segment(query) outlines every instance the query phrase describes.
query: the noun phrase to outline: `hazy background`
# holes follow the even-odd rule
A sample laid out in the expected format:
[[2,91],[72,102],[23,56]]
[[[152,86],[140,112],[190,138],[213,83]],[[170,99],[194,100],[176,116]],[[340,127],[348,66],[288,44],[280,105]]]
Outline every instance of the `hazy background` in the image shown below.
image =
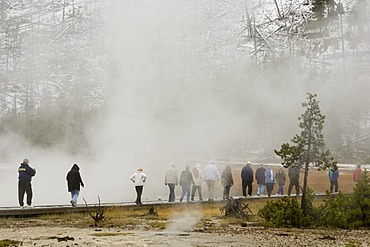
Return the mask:
[[[78,163],[86,187],[81,190],[79,204],[84,196],[89,203],[96,203],[98,194],[103,202],[135,201],[135,189],[128,177],[140,166],[148,176],[143,195],[144,200],[167,199],[168,189],[164,184],[165,169],[175,162],[180,174],[187,163],[192,166],[199,161],[203,168],[207,160],[214,159],[222,172],[225,162],[234,162],[236,167],[248,160],[255,162],[279,162],[272,152],[284,142],[288,142],[299,129],[297,117],[304,111],[300,104],[305,100],[307,92],[317,93],[322,112],[327,118],[324,131],[325,135],[331,138],[328,142],[330,149],[341,147],[339,132],[333,131],[338,125],[341,116],[357,106],[356,99],[365,97],[368,87],[362,78],[343,77],[341,58],[333,55],[340,53],[340,46],[335,49],[324,59],[308,59],[304,57],[283,58],[263,69],[263,64],[255,64],[248,53],[239,51],[237,45],[237,32],[244,9],[242,1],[234,4],[209,1],[181,1],[154,0],[150,1],[110,1],[99,10],[101,21],[96,35],[89,36],[89,54],[95,54],[98,45],[104,52],[104,63],[94,65],[96,70],[76,79],[81,85],[90,85],[94,80],[101,81],[106,89],[103,102],[97,110],[96,118],[83,124],[75,118],[75,124],[80,125],[88,144],[88,151],[72,154],[66,151],[62,146],[69,146],[68,142],[46,149],[34,145],[19,135],[9,132],[0,136],[1,159],[0,171],[3,175],[0,181],[0,190],[3,194],[0,206],[17,206],[17,168],[24,158],[29,158],[31,167],[37,167],[37,174],[33,180],[34,196],[34,205],[49,204],[66,204],[70,200],[66,185],[65,176],[74,163]],[[328,68],[326,72],[320,72],[327,63],[339,64]],[[370,109],[365,103],[359,116]],[[363,121],[365,128],[369,128],[367,115]],[[202,191],[206,199],[207,194],[205,183]],[[47,57],[58,51],[51,49]],[[363,76],[368,77],[370,72],[365,72]],[[62,63],[69,64],[70,59]],[[76,97],[82,101],[87,99]],[[76,35],[76,42],[80,40]]]

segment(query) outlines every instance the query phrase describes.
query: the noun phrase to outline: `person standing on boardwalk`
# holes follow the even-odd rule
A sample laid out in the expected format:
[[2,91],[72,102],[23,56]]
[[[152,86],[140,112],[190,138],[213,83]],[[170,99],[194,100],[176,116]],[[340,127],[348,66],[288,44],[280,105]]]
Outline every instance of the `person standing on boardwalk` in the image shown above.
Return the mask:
[[214,201],[214,190],[216,181],[219,181],[219,177],[220,178],[218,170],[216,166],[212,160],[210,160],[208,164],[205,167],[204,172],[204,176],[208,189],[209,194],[209,198],[208,201]]
[[300,172],[300,168],[298,165],[294,165],[289,167],[288,172],[289,179],[290,181],[288,189],[288,197],[289,195],[290,197],[293,186],[295,187],[296,192],[296,196],[300,195],[299,194],[299,182]]
[[328,173],[330,182],[330,193],[333,193],[333,186],[336,194],[338,191],[338,183],[339,173],[338,168],[336,164],[333,164],[330,168]]
[[180,198],[180,202],[182,202],[183,199],[186,194],[186,199],[188,203],[190,200],[190,191],[192,183],[194,186],[194,182],[192,174],[190,171],[190,168],[187,164],[184,171],[182,171],[180,178],[180,185],[182,188],[182,194]]
[[227,165],[222,173],[221,178],[221,183],[224,189],[223,192],[223,199],[229,199],[230,189],[233,185],[234,183],[231,169],[230,165]]
[[266,169],[263,166],[263,164],[260,164],[260,166],[256,171],[255,177],[257,181],[257,187],[258,185],[257,191],[257,196],[264,195],[265,177],[265,173]]
[[283,192],[283,188],[285,184],[286,179],[286,175],[284,171],[284,167],[282,166],[280,166],[278,171],[275,176],[276,180],[276,181],[278,185],[277,195],[281,195],[285,194]]
[[268,197],[271,197],[271,193],[272,193],[274,187],[275,179],[274,173],[271,167],[269,166],[265,172],[265,183],[267,191]]
[[165,186],[166,184],[169,188],[169,202],[174,202],[175,200],[175,188],[178,184],[178,175],[177,170],[175,164],[173,164],[166,170],[165,179]]
[[142,205],[141,196],[142,196],[143,188],[144,185],[146,181],[146,175],[143,171],[143,168],[138,168],[136,172],[130,177],[130,180],[135,184],[135,188],[137,196],[136,199],[135,203],[138,205]]
[[192,172],[194,183],[192,187],[191,200],[192,201],[194,201],[194,197],[197,190],[198,190],[199,200],[202,201],[202,189],[201,185],[203,180],[204,180],[203,174],[199,163],[197,163],[194,168],[193,168],[191,172]]
[[18,177],[18,198],[20,207],[24,208],[24,195],[26,192],[27,198],[27,207],[31,207],[33,194],[31,183],[32,177],[36,175],[36,171],[35,169],[30,167],[29,164],[29,160],[25,158],[18,169],[19,176]]
[[71,200],[70,202],[74,208],[77,204],[77,200],[80,192],[80,186],[84,187],[84,183],[83,182],[79,171],[80,169],[78,165],[76,164],[74,164],[71,169],[67,174],[66,178],[67,182],[68,190],[71,194]]
[[253,170],[251,167],[251,163],[249,160],[244,167],[243,167],[241,172],[242,186],[242,193],[245,198],[247,195],[246,191],[248,186],[248,195],[250,196],[252,195],[253,183],[254,176],[253,175]]
[[358,164],[355,170],[354,169],[353,178],[354,182],[358,182],[360,179],[362,175],[362,171],[363,173],[361,166],[361,164]]

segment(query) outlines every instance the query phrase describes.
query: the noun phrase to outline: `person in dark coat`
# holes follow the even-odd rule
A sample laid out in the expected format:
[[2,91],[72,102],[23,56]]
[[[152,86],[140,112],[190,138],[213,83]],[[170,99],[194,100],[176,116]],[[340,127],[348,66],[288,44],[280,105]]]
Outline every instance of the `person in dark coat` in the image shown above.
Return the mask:
[[264,195],[265,177],[265,173],[266,169],[262,166],[264,165],[262,163],[259,168],[256,171],[255,177],[257,182],[258,187],[257,191],[257,195],[260,196],[260,195]]
[[192,174],[190,171],[190,167],[187,165],[185,168],[184,172],[183,170],[180,176],[180,185],[182,188],[182,194],[180,198],[180,202],[182,202],[183,199],[186,194],[186,198],[187,202],[190,202],[190,190],[192,183],[194,186],[194,182]]
[[298,165],[294,165],[289,167],[288,172],[289,179],[290,181],[288,189],[288,197],[289,195],[290,197],[293,186],[295,187],[296,192],[296,196],[300,195],[299,194],[299,182],[300,172],[300,168]]
[[252,186],[254,177],[253,176],[253,170],[250,165],[251,165],[251,162],[249,160],[244,167],[243,167],[241,172],[242,186],[242,193],[245,198],[246,196],[246,190],[248,186],[248,195],[251,196],[252,194]]
[[336,164],[334,164],[330,167],[329,171],[329,175],[330,185],[330,193],[333,193],[333,186],[336,194],[338,191],[338,183],[339,173],[338,168]]
[[71,169],[67,174],[66,178],[67,182],[68,190],[71,194],[71,200],[70,202],[74,208],[77,204],[77,200],[79,195],[80,189],[80,184],[83,188],[84,187],[84,183],[83,182],[79,171],[80,169],[78,165],[76,164],[74,164]]
[[224,189],[223,192],[223,199],[229,199],[230,189],[233,185],[234,183],[231,168],[229,165],[227,165],[222,173],[221,178],[221,183]]
[[29,164],[29,160],[25,158],[18,169],[19,176],[18,177],[18,194],[19,204],[22,209],[24,205],[24,195],[26,192],[27,198],[27,207],[31,207],[33,194],[31,183],[32,177],[36,175],[36,171],[35,169],[30,167]]

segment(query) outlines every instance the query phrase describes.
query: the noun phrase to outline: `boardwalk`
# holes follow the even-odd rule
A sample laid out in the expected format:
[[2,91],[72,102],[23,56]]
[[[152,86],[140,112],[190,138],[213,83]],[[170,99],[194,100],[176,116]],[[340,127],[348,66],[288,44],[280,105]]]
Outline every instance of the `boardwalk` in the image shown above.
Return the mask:
[[[87,206],[83,204],[79,204],[77,207],[73,207],[70,205],[39,205],[31,208],[9,207],[0,207],[0,217],[12,217],[33,216],[51,214],[76,213],[81,212],[88,212],[88,208],[92,210],[99,206],[98,204],[88,204]],[[101,209],[106,209],[114,207],[133,208],[148,208],[152,206],[157,207],[172,207],[176,206],[187,205],[187,203],[183,202],[179,202],[169,203],[166,201],[161,201],[145,201],[143,205],[137,205],[133,202],[111,203],[102,203],[100,204]],[[244,202],[251,203],[258,200],[275,200],[283,197],[281,196],[272,196],[269,198],[266,196],[251,196],[243,199]],[[204,205],[211,204],[218,204],[222,205],[225,204],[225,201],[221,199],[217,199],[213,202],[203,201],[189,202],[192,204],[200,204]],[[326,194],[321,193],[316,195],[316,198],[325,198]]]

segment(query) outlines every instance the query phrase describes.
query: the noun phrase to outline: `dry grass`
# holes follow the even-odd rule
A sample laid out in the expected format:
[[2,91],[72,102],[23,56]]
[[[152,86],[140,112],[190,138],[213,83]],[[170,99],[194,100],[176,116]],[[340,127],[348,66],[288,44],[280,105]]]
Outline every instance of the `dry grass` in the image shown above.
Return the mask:
[[[314,170],[310,170],[308,178],[308,186],[313,189],[317,193],[324,193],[330,189],[330,185],[328,175],[328,170],[320,170],[322,171]],[[352,175],[353,177],[353,171],[349,170],[340,170],[340,176],[338,181],[339,185],[339,190],[345,193],[351,193],[356,184],[353,180]],[[236,196],[241,196],[241,183],[240,174],[241,168],[236,168],[232,170],[235,183],[231,190],[231,195]],[[287,193],[288,188],[289,184],[289,179],[287,176],[287,180],[284,187],[284,193]],[[257,184],[254,180],[253,187],[253,194],[256,195],[257,193]],[[303,173],[301,173],[300,180],[300,184],[303,188]],[[275,185],[274,189],[272,194],[275,194],[277,190],[277,185]],[[277,168],[273,168],[275,174],[277,172]],[[294,187],[292,193],[296,193]],[[253,167],[254,171],[258,168]],[[287,175],[287,168],[285,171]]]
[[[218,202],[216,203],[200,203],[161,205],[156,206],[155,209],[158,215],[149,215],[147,207],[116,207],[108,208],[104,214],[106,218],[99,225],[99,227],[116,227],[129,230],[140,229],[149,230],[147,229],[160,230],[165,229],[169,221],[175,218],[188,217],[196,216],[197,219],[200,219],[196,227],[202,227],[205,225],[216,225],[221,226],[246,224],[246,221],[242,219],[228,218],[224,216],[220,209],[227,202]],[[0,228],[4,228],[8,227],[12,228],[17,227],[40,226],[61,227],[61,226],[72,227],[80,227],[82,228],[94,226],[94,222],[88,213],[67,213],[63,214],[41,215],[37,217],[29,218],[0,218]],[[257,200],[253,200],[245,199],[244,203],[248,205],[253,214],[251,222],[257,224],[262,221],[256,215],[259,209],[263,207],[268,200],[274,200],[271,198],[262,198]],[[317,200],[317,204],[322,202]],[[212,223],[217,221],[217,225]]]

